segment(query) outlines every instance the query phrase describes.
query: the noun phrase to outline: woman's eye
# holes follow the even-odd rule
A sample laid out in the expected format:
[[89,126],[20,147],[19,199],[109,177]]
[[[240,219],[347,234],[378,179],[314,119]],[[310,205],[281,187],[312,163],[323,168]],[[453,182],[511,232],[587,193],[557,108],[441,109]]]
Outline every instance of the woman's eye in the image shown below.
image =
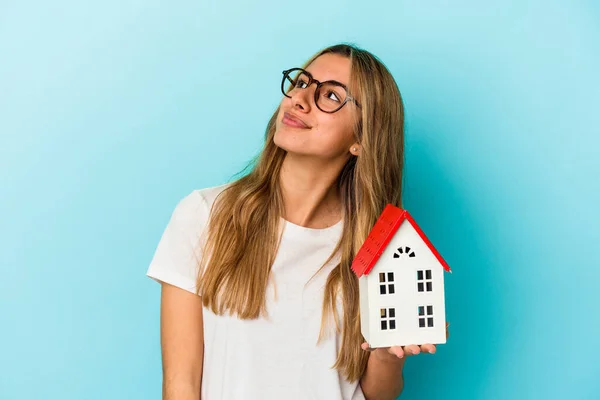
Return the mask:
[[332,100],[338,102],[339,102],[339,99],[337,95],[332,91],[330,91],[326,93],[326,96],[328,100]]
[[307,85],[305,81],[301,80],[297,80],[295,87],[298,88],[299,88],[303,89],[307,87]]

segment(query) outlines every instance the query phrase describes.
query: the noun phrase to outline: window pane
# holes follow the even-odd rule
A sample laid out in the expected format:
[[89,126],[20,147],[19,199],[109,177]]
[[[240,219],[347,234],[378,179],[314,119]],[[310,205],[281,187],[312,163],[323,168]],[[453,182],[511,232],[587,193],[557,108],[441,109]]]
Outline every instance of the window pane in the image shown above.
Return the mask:
[[432,279],[432,275],[431,272],[433,271],[429,270],[426,270],[426,279]]
[[387,330],[387,322],[388,321],[384,320],[382,321],[381,322],[381,329],[383,330]]
[[390,284],[387,286],[389,286],[388,288],[389,294],[394,294],[395,292],[394,288],[394,284]]
[[434,306],[430,305],[428,306],[427,307],[427,314],[429,315],[433,315],[433,307]]
[[418,285],[418,290],[419,292],[423,292],[424,290],[424,286],[423,282],[419,282]]
[[393,272],[388,272],[388,282],[393,282],[394,280]]
[[381,318],[386,318],[386,310],[385,308],[381,308],[380,310],[380,314]]
[[427,291],[430,292],[432,291],[432,282],[426,282],[427,287]]
[[423,271],[419,270],[418,272],[417,270],[417,279],[419,280],[423,280]]
[[390,308],[389,310],[389,314],[390,318],[395,318],[395,308]]
[[384,284],[385,285],[380,285],[380,294],[386,294],[386,285]]
[[418,309],[418,314],[419,316],[423,316],[424,314],[424,306],[419,306]]
[[433,327],[433,318],[428,318],[428,327]]
[[423,318],[419,318],[419,327],[425,327],[425,319]]
[[390,329],[395,329],[395,320],[391,320],[389,321]]
[[381,282],[385,282],[385,274],[383,273],[379,273],[379,281]]

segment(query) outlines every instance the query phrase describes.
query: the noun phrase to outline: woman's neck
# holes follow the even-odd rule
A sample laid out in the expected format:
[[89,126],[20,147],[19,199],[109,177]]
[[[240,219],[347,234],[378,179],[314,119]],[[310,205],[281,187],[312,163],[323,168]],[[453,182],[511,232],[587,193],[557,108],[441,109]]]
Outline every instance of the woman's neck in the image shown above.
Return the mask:
[[284,205],[284,213],[282,217],[291,222],[301,226],[319,229],[331,226],[338,222],[342,217],[341,201],[338,190],[337,181],[343,165],[338,166],[333,163],[326,164],[305,158],[293,157],[288,154],[283,162],[280,175],[280,183]]

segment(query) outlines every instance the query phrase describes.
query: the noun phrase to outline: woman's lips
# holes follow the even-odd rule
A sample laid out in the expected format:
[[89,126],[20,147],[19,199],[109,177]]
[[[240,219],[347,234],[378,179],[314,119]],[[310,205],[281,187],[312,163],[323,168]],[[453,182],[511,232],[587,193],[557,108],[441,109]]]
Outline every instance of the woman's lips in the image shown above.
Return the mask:
[[286,112],[285,111],[282,121],[283,124],[293,127],[307,129],[309,128],[306,123],[305,123],[301,120]]

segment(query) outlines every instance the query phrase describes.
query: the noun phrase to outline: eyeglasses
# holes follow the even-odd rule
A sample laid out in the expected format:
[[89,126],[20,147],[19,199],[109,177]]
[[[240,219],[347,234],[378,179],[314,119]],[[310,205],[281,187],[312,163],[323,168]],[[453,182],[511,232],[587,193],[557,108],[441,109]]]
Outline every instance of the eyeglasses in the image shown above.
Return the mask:
[[[347,87],[343,84],[333,80],[321,82],[313,78],[309,72],[301,68],[293,68],[288,70],[283,71],[283,77],[281,87],[282,92],[286,97],[291,98],[288,94],[294,90],[302,90],[307,88],[315,82],[317,85],[314,95],[314,100],[317,107],[322,111],[328,113],[333,113],[339,110],[349,101],[354,102],[359,109],[360,105],[356,99],[348,94]],[[289,85],[286,91],[285,86],[287,81]]]

